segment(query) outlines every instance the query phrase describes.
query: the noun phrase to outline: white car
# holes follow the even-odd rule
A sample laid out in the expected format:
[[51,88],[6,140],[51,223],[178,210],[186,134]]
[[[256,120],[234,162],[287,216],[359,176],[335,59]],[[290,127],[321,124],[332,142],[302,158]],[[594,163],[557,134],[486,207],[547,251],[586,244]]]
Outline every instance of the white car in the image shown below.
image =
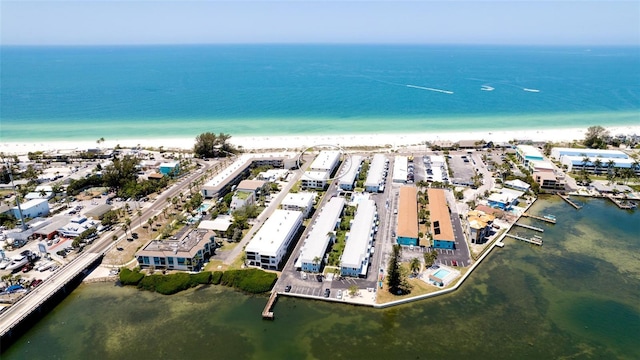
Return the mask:
[[338,299],[342,299],[342,290],[338,290],[336,298]]

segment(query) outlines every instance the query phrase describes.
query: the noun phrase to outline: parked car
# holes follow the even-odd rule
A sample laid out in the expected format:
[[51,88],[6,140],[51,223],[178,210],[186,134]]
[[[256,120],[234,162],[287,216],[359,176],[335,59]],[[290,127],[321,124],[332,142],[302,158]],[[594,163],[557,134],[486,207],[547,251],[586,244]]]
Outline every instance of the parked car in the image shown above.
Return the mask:
[[326,288],[324,292],[324,296],[325,298],[329,298],[330,296],[330,289],[328,288]]
[[338,290],[338,292],[336,298],[338,299],[342,299],[342,290]]
[[284,288],[285,293],[289,293],[290,292],[292,287],[291,285],[289,285],[285,286],[285,290]]

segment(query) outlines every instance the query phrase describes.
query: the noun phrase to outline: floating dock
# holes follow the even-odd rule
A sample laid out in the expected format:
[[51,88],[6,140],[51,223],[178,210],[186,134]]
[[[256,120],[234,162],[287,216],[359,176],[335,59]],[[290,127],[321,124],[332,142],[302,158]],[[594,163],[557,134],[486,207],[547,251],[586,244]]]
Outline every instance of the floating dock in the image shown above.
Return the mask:
[[556,220],[554,216],[548,215],[543,217],[530,214],[526,212],[525,211],[522,215],[522,216],[532,218],[538,220],[544,221],[549,223],[556,224]]
[[581,209],[581,206],[578,205],[572,201],[571,200],[568,196],[558,194],[560,197],[572,206],[577,209]]
[[514,225],[522,227],[528,229],[540,232],[544,232],[544,229],[537,227],[523,224],[517,223],[514,224]]
[[275,292],[272,292],[270,297],[262,313],[262,317],[263,319],[272,320],[274,319],[274,314],[272,310],[273,306],[277,300],[278,292],[274,291]]
[[533,236],[532,238],[527,238],[515,235],[510,234],[506,234],[504,235],[512,238],[530,243],[535,245],[542,246],[543,242],[541,238],[537,236]]

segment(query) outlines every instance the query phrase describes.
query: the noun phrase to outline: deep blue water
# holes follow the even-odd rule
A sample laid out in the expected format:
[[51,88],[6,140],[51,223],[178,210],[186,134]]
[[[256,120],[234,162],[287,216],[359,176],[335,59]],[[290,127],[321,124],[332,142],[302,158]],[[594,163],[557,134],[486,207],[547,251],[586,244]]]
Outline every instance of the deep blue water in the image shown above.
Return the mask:
[[[477,118],[502,117],[497,127],[521,128],[559,125],[556,115],[562,115],[561,126],[582,127],[594,122],[604,126],[640,123],[640,47],[550,47],[303,45],[205,45],[199,46],[63,47],[1,47],[0,102],[3,139],[41,139],[54,135],[93,139],[97,129],[111,138],[142,130],[138,136],[159,136],[164,129],[174,135],[193,135],[208,127],[219,127],[236,135],[295,133],[299,131],[319,133],[333,129],[345,132],[343,121],[352,132],[362,132],[361,125],[366,123],[368,132],[385,131],[384,122],[370,122],[371,119],[410,119],[406,131],[437,129],[447,131],[482,129],[488,123]],[[520,122],[504,121],[511,116],[519,116]],[[274,118],[284,122],[284,126],[273,126]],[[190,125],[171,129],[176,122]]]

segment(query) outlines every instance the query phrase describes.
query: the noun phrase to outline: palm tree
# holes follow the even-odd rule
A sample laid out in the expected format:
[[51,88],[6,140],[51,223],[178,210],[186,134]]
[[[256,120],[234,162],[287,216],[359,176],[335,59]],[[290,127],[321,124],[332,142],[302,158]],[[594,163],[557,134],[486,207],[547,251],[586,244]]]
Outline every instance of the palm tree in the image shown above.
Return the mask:
[[319,268],[318,265],[321,261],[321,258],[317,256],[313,258],[312,262],[314,266],[314,269],[316,269],[316,272],[319,272]]
[[594,171],[596,175],[599,175],[600,171],[600,169],[603,164],[599,157],[594,161]]
[[410,268],[413,273],[416,274],[420,271],[421,267],[421,263],[419,259],[415,257],[411,259],[410,264]]
[[125,217],[125,226],[122,226],[125,228],[125,232],[126,234],[127,230],[130,230],[131,228],[131,219],[127,217],[126,219]]
[[[154,221],[152,220],[154,219],[150,218],[147,220],[148,226],[149,224],[149,228],[150,230],[152,226]],[[149,229],[148,231],[150,231]]]
[[139,218],[139,226],[141,226],[141,222],[142,210],[138,209],[137,212],[137,214]]

